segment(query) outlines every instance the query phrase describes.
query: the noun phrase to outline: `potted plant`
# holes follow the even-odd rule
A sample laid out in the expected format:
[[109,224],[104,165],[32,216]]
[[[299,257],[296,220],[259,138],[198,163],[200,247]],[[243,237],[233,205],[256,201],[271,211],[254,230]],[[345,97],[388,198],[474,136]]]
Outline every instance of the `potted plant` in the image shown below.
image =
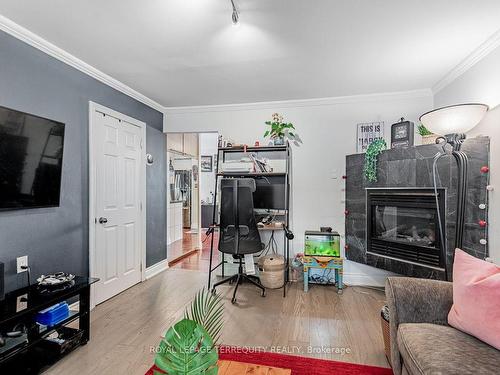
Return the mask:
[[168,329],[161,342],[155,358],[155,365],[157,369],[155,375],[163,374],[176,375],[200,374],[207,375],[216,375],[218,371],[218,354],[216,346],[223,324],[223,304],[220,296],[203,289],[196,296],[190,307],[186,311],[183,319]]
[[285,141],[291,141],[297,146],[303,143],[299,136],[295,131],[295,126],[291,123],[285,123],[283,116],[275,112],[272,116],[272,120],[264,122],[264,123],[272,128],[265,132],[264,137],[270,136],[273,145],[278,146],[285,145]]
[[439,136],[429,131],[423,124],[419,124],[417,130],[418,128],[418,132],[421,136],[423,145],[436,143],[436,138]]

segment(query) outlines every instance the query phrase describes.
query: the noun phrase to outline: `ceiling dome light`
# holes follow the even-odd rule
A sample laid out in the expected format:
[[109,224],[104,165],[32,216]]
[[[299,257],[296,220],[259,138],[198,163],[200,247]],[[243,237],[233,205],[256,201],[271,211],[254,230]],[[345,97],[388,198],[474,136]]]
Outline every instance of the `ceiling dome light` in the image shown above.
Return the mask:
[[234,0],[231,0],[232,8],[233,9],[232,14],[232,21],[233,25],[238,25],[239,21],[239,12],[238,12],[234,3]]
[[489,108],[488,105],[476,103],[453,105],[433,110],[426,113],[420,116],[421,123],[429,130],[435,134],[442,135],[467,133],[469,131],[473,128],[482,120]]

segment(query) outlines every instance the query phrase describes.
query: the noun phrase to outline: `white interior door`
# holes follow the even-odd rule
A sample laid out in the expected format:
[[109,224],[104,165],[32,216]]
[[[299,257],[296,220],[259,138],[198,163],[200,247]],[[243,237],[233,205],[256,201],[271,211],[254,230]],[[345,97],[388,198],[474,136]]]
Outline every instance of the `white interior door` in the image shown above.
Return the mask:
[[93,134],[94,184],[95,188],[94,195],[94,236],[95,240],[94,249],[93,275],[101,279],[94,287],[94,303],[98,304],[110,298],[141,281],[142,277],[142,242],[145,228],[142,224],[142,209],[141,178],[145,165],[142,161],[143,133],[141,127],[108,114],[95,110],[93,114]]

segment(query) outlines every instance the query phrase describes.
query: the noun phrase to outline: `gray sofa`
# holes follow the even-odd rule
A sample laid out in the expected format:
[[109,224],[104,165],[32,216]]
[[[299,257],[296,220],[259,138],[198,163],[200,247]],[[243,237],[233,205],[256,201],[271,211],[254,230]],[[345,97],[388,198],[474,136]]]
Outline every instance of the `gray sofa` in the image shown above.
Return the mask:
[[500,351],[481,341],[448,325],[447,320],[448,313],[452,305],[452,284],[448,282],[433,280],[402,277],[388,277],[385,287],[390,316],[391,362],[395,375],[406,374],[429,374],[444,375],[475,374],[480,375],[493,374],[500,375]]

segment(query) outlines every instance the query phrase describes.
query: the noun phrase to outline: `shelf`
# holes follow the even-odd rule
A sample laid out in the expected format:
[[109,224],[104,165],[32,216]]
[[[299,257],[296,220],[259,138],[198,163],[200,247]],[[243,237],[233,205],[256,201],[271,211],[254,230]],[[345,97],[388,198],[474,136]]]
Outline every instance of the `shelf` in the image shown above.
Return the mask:
[[283,172],[249,172],[251,173],[245,172],[221,172],[217,173],[217,176],[225,176],[230,177],[239,176],[258,177],[262,176],[263,177],[272,177],[274,176],[279,177],[283,176],[283,177],[287,175],[287,173]]
[[[276,151],[282,152],[287,151],[288,147],[289,146],[283,145],[285,146],[261,146],[257,147],[253,146],[249,147],[246,147],[246,152],[278,152]],[[228,147],[218,148],[219,151],[226,152],[245,152],[244,146],[236,146],[234,147]]]
[[35,346],[41,341],[49,334],[61,327],[72,322],[73,321],[87,314],[72,310],[70,313],[69,317],[60,322],[53,326],[48,327],[43,325],[38,324],[39,326],[39,330],[38,335],[29,342],[24,345],[20,345],[14,348],[10,351],[4,355],[0,355],[0,364],[10,359],[20,352],[27,350]]
[[80,317],[80,315],[79,311],[71,310],[70,309],[69,315],[67,318],[58,323],[53,326],[47,326],[37,323],[39,327],[39,334],[42,336],[55,330],[60,327],[72,322],[74,320],[75,320]]
[[258,230],[264,231],[268,231],[283,230],[283,223],[280,223],[280,225],[266,225],[263,227],[259,227],[258,225]]

